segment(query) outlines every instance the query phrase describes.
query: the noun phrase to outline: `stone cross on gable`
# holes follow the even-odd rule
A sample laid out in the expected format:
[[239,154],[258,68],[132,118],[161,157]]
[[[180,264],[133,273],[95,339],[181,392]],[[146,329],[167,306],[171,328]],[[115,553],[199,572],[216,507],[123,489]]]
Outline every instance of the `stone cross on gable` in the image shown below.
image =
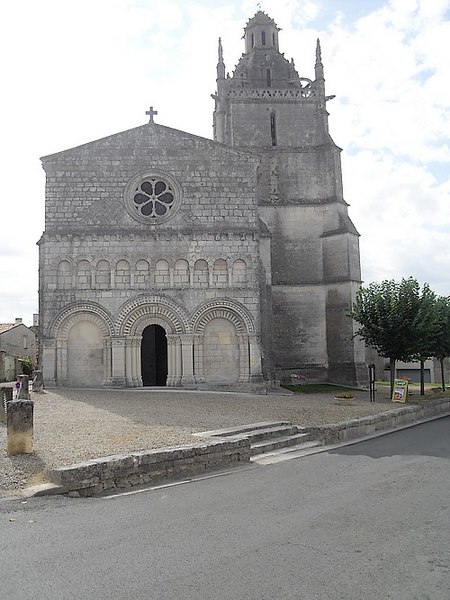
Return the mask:
[[154,123],[153,117],[159,113],[153,109],[153,106],[151,106],[149,111],[146,111],[146,115],[150,116],[149,123]]

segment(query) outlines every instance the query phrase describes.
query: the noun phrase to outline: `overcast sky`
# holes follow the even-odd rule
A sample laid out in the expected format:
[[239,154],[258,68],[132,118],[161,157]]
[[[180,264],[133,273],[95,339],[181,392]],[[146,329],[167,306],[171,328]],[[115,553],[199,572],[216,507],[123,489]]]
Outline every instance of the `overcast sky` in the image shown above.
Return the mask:
[[[226,67],[231,74],[243,50],[242,29],[258,8],[256,2],[243,0],[11,0],[0,3],[1,88],[1,147],[0,322],[13,322],[15,317],[23,317],[26,324],[32,325],[32,314],[38,311],[38,242],[44,227],[44,176],[39,157],[147,123],[145,112],[151,104],[158,110],[157,123],[212,138],[212,111],[218,36],[222,37]],[[264,0],[260,5],[280,26],[280,50],[294,60],[300,76],[314,78],[315,38],[321,39],[327,94],[337,97],[328,103],[331,136],[342,149],[344,196],[350,206],[349,213],[360,233],[362,270],[365,283],[412,275],[442,295],[450,295],[450,0]]]

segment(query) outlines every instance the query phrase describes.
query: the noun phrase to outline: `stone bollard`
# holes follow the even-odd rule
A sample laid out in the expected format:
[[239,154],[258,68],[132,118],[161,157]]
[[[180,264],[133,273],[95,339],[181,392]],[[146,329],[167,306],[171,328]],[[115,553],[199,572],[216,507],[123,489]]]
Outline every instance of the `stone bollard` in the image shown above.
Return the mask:
[[9,388],[0,388],[0,422],[5,423],[7,422],[7,409],[9,404],[13,398],[13,388],[7,387]]
[[17,398],[19,400],[28,400],[30,399],[29,388],[29,379],[28,375],[22,375],[19,375],[19,378],[20,386]]
[[33,384],[33,389],[32,387],[33,392],[39,393],[43,393],[44,389],[44,384],[42,372],[43,371],[37,370],[33,372],[33,376],[34,376],[32,384]]
[[30,454],[33,452],[33,413],[34,403],[29,400],[17,400],[9,403],[7,413],[7,455]]

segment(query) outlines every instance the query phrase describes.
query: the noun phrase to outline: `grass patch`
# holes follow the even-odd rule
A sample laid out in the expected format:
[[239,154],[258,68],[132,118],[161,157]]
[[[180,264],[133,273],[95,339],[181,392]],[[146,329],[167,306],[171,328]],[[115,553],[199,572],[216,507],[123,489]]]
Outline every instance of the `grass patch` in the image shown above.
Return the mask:
[[315,394],[313,393],[328,393],[343,392],[354,389],[343,386],[328,384],[309,384],[287,385],[288,384],[280,386],[295,393]]

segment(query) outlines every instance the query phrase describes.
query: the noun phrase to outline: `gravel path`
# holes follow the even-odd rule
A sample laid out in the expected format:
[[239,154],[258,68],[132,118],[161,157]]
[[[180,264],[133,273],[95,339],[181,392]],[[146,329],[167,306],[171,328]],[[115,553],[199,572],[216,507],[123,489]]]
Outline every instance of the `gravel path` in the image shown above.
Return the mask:
[[0,423],[0,496],[15,493],[27,486],[47,481],[44,470],[102,456],[168,446],[176,446],[198,442],[191,433],[263,421],[286,420],[301,426],[320,425],[339,422],[384,411],[393,406],[378,394],[378,403],[369,403],[368,392],[355,392],[355,398],[344,405],[338,405],[332,394],[266,395],[177,391],[117,390],[59,390],[30,395],[34,405],[34,451],[33,455],[6,456],[6,426]]

